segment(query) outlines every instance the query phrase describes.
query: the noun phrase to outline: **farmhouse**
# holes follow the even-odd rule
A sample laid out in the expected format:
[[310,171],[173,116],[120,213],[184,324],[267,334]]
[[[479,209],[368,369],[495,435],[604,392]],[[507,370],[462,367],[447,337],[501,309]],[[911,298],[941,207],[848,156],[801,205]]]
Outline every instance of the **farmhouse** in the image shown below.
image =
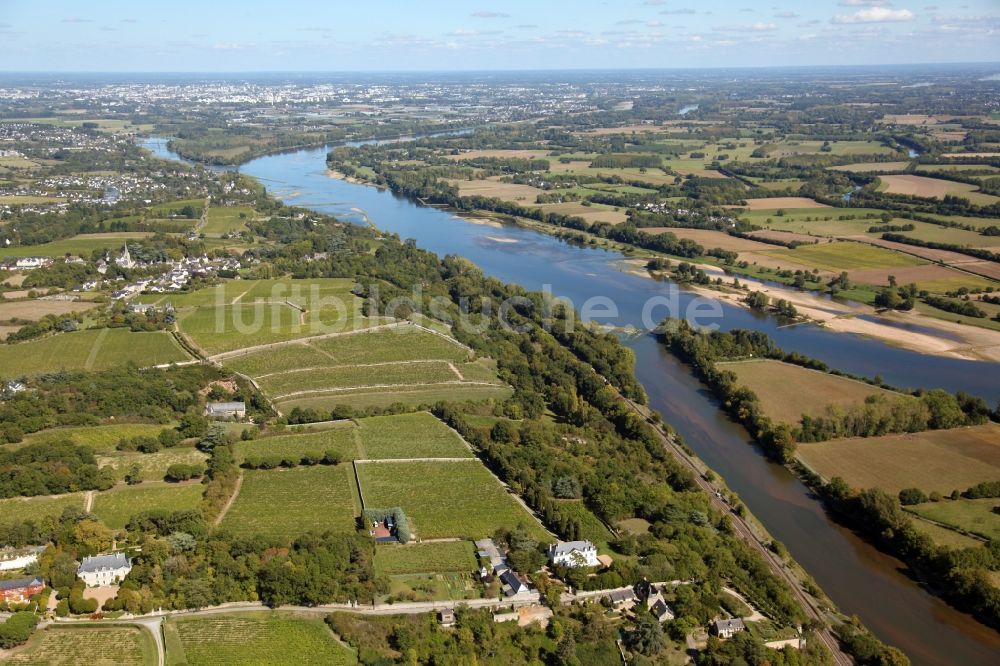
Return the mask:
[[30,597],[41,592],[44,587],[44,583],[42,579],[38,577],[26,578],[0,581],[0,601],[15,603],[22,603],[28,601]]
[[205,415],[210,418],[215,418],[226,419],[230,418],[241,419],[246,417],[246,406],[244,402],[222,402],[220,403],[207,403],[205,411]]
[[131,570],[132,564],[122,552],[84,558],[77,570],[78,577],[82,579],[88,587],[94,587],[114,584],[123,580]]
[[718,620],[713,623],[711,627],[711,632],[721,638],[726,639],[730,638],[736,634],[745,630],[745,626],[741,618],[733,618],[732,619]]
[[529,593],[531,589],[526,580],[521,576],[512,570],[508,569],[500,575],[500,579],[503,585],[503,589],[506,596],[512,596]]
[[5,548],[0,549],[0,571],[4,571],[21,569],[37,561],[39,554],[44,550],[45,546],[38,546],[24,549]]
[[600,566],[596,547],[589,541],[577,541],[565,542],[559,541],[549,547],[548,555],[552,565],[559,565],[573,568],[578,567],[595,567]]

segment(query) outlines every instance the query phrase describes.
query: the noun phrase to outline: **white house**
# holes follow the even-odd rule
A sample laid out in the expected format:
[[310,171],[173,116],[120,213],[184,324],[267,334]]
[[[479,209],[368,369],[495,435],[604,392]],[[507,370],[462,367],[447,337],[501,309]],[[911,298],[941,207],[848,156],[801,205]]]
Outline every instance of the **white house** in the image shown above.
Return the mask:
[[111,554],[101,555],[84,558],[77,570],[78,577],[82,579],[88,587],[93,587],[117,584],[126,578],[132,567],[131,561],[121,552]]
[[14,266],[17,269],[31,270],[52,265],[53,261],[50,257],[23,257],[16,260]]
[[0,549],[0,571],[5,571],[22,569],[31,564],[37,562],[38,556],[46,548],[43,546],[32,547],[20,549],[8,548]]
[[205,415],[210,418],[220,418],[224,419],[231,418],[241,419],[246,417],[246,406],[244,402],[224,402],[220,403],[208,403],[206,406]]
[[560,565],[568,567],[597,567],[601,565],[595,545],[589,541],[578,541],[564,542],[560,541],[549,546],[548,553],[550,562],[554,565]]
[[508,569],[499,576],[502,583],[504,592],[506,596],[512,596],[529,593],[531,589],[527,581],[521,576],[512,570]]
[[745,630],[745,625],[740,617],[729,619],[719,620],[715,621],[711,627],[711,632],[723,639],[728,639],[740,632]]

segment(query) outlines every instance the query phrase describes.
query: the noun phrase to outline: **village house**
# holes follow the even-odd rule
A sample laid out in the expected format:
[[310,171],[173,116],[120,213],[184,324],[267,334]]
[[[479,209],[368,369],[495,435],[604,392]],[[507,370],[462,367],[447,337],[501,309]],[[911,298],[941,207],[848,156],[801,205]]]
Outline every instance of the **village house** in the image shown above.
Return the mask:
[[225,419],[231,418],[242,419],[246,417],[246,406],[244,402],[221,402],[219,403],[207,403],[205,410],[205,416],[210,418]]
[[521,594],[531,593],[531,589],[526,579],[511,569],[508,569],[499,576],[501,581],[505,595],[509,597]]
[[455,614],[454,609],[449,608],[447,609],[443,609],[438,612],[438,621],[440,626],[445,627],[453,627],[455,623]]
[[481,578],[487,578],[490,574],[498,576],[509,569],[506,559],[491,537],[474,542],[477,550],[477,556],[481,559],[486,559],[490,562],[489,571],[484,565],[480,572]]
[[398,541],[396,527],[393,516],[391,515],[380,521],[373,521],[370,531],[370,534],[377,543],[389,543]]
[[610,602],[613,608],[620,610],[628,610],[635,606],[638,600],[637,596],[632,588],[625,588],[627,589],[615,590],[608,593],[606,597]]
[[30,270],[51,266],[53,262],[52,258],[46,257],[39,257],[23,257],[16,259],[13,265],[13,269]]
[[730,618],[732,619],[716,620],[710,627],[712,633],[722,639],[728,639],[732,637],[736,634],[745,630],[745,625],[742,619],[738,618]]
[[7,571],[21,569],[36,562],[40,553],[46,548],[43,546],[37,546],[33,547],[17,549],[13,548],[6,548],[0,549],[0,571]]
[[77,575],[89,587],[96,587],[116,584],[124,580],[132,568],[131,561],[121,552],[117,553],[87,557],[83,559],[77,570]]
[[638,600],[642,601],[645,605],[647,610],[655,616],[661,623],[675,619],[675,614],[666,602],[661,591],[656,584],[650,582],[646,579],[644,579],[636,584],[633,589]]
[[22,603],[26,602],[33,596],[41,592],[44,588],[44,583],[42,579],[38,577],[26,578],[0,581],[0,601],[11,603]]
[[595,567],[600,566],[596,547],[591,541],[575,541],[565,542],[559,541],[549,546],[548,555],[550,562],[554,565],[559,565],[572,568],[579,567]]

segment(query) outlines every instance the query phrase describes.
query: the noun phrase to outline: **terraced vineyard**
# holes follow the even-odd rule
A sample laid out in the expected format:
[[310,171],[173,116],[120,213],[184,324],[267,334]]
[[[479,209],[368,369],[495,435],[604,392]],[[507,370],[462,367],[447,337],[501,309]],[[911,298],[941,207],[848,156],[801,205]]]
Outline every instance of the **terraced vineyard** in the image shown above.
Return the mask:
[[174,666],[185,664],[189,666],[271,666],[277,664],[295,664],[299,666],[344,666],[357,663],[354,651],[340,643],[321,619],[274,612],[215,615],[186,619],[170,619],[164,625],[164,635],[167,652],[167,665]]
[[433,458],[472,458],[473,454],[460,436],[432,415],[424,411],[412,414],[369,418],[360,420],[360,434],[363,457],[367,459]]

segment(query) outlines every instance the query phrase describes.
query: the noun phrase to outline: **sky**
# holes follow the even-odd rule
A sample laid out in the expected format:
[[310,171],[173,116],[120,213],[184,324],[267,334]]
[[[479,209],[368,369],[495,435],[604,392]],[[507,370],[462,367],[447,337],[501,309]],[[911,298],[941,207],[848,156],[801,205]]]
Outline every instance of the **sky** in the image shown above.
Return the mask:
[[846,65],[1000,61],[1000,0],[621,0],[362,0],[262,0],[145,0],[82,2],[75,0],[0,0],[0,71],[180,72],[477,70],[667,68],[810,65]]

